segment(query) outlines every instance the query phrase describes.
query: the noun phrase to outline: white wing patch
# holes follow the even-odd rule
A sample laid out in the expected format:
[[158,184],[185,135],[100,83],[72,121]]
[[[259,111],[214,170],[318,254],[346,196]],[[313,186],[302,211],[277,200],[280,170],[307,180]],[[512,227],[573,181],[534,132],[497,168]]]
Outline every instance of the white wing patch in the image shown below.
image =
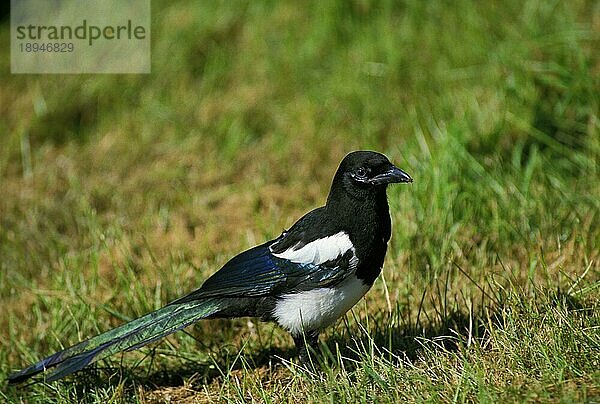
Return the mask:
[[274,309],[273,314],[279,325],[293,334],[298,334],[303,331],[320,330],[332,324],[356,304],[369,289],[370,287],[355,276],[350,277],[334,287],[315,289],[281,296]]
[[348,235],[342,231],[330,236],[315,240],[298,249],[296,244],[284,252],[272,255],[281,258],[286,259],[292,262],[306,264],[311,263],[317,265],[321,264],[327,261],[333,260],[344,254],[351,249],[354,254],[354,247]]

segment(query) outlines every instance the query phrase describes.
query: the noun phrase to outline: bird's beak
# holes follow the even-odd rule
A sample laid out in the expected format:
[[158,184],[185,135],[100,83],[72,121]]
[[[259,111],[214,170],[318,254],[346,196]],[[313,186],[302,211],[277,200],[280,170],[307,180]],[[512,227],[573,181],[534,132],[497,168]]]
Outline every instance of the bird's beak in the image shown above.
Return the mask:
[[409,183],[413,181],[409,174],[408,174],[399,168],[393,165],[386,171],[386,172],[379,174],[372,178],[371,178],[369,182],[374,185],[378,185],[394,183]]

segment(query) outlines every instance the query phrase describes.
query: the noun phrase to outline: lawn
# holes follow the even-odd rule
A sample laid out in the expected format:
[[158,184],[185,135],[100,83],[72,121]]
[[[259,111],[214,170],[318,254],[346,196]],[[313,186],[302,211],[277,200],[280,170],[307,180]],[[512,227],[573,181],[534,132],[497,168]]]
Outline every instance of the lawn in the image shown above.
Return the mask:
[[[595,1],[323,1],[219,1],[193,2],[157,0],[152,2],[152,73],[148,75],[10,75],[9,20],[0,21],[0,245],[0,401],[17,402],[426,402],[600,402],[600,6]],[[295,359],[292,338],[277,327],[248,319],[204,321],[136,352],[116,355],[62,381],[14,387],[4,384],[7,374],[51,353],[155,309],[192,290],[236,253],[276,236],[307,211],[324,203],[338,162],[347,152],[358,149],[380,150],[415,179],[413,184],[393,186],[387,191],[394,226],[382,276],[349,314],[321,336],[320,352],[314,358],[317,370],[301,368]]]

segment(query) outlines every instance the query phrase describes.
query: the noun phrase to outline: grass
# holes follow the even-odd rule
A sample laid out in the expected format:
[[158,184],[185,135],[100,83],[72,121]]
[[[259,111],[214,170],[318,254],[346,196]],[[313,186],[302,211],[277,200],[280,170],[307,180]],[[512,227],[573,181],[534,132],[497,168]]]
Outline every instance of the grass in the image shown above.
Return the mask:
[[[349,2],[180,2],[153,1],[152,75],[4,75],[0,83],[0,247],[0,378],[43,356],[154,309],[195,288],[233,254],[280,233],[306,211],[324,203],[332,175],[344,154],[355,149],[381,150],[415,178],[413,186],[393,186],[388,192],[394,226],[383,274],[362,302],[322,336],[319,373],[296,366],[290,337],[276,327],[251,320],[206,321],[140,351],[113,357],[64,381],[15,388],[1,385],[0,399],[10,402],[124,402],[197,401],[323,402],[474,401],[592,402],[600,400],[600,83],[600,9],[594,1],[403,2],[357,0]],[[9,72],[9,32],[7,20],[0,27],[0,69]]]

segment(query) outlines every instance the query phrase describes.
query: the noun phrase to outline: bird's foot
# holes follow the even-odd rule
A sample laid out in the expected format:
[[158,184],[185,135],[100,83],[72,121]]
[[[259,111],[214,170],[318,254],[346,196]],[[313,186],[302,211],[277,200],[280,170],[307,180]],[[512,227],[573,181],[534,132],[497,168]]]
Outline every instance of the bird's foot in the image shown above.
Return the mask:
[[317,350],[318,340],[318,332],[314,331],[309,331],[298,335],[293,336],[296,347],[298,351],[298,355],[299,363],[303,366],[309,369],[314,369],[315,365],[315,354]]

